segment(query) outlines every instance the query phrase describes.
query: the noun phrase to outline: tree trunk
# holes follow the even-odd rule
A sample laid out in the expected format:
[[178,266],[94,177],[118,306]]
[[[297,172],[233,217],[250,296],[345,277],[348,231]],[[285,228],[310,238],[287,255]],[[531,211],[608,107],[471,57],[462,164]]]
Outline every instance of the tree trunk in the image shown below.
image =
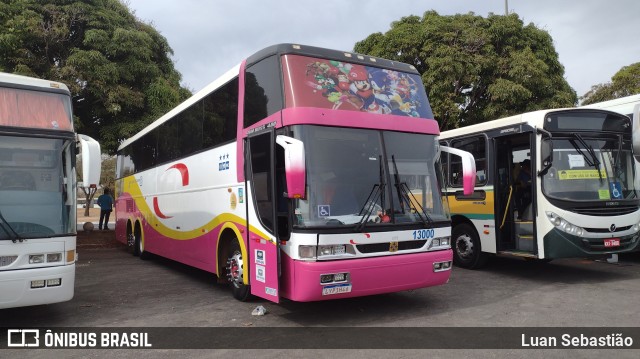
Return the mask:
[[85,200],[86,198],[84,216],[87,217],[89,216],[89,212],[91,205],[91,203],[97,191],[97,188],[87,188],[83,187],[82,189],[85,194]]

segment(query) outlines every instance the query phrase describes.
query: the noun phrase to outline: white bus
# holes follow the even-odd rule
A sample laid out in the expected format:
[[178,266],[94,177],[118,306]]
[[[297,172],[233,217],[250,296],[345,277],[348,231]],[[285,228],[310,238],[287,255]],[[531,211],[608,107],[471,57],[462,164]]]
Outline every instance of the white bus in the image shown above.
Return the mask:
[[54,303],[70,300],[74,293],[76,250],[76,178],[75,161],[79,142],[83,150],[83,171],[85,183],[97,184],[100,176],[100,147],[92,138],[74,134],[70,92],[64,84],[16,75],[0,73],[0,309],[14,307]]
[[[463,267],[472,268],[481,266],[491,254],[504,254],[536,259],[601,256],[637,250],[639,241],[640,217],[638,194],[634,184],[634,165],[632,143],[632,127],[629,118],[604,110],[575,108],[532,112],[443,132],[440,143],[471,152],[475,156],[478,176],[474,194],[467,197],[454,187],[459,187],[459,164],[451,159],[447,161],[448,198],[452,215],[452,247],[454,251],[454,262]],[[531,171],[529,184],[527,176],[520,174],[529,162]]]

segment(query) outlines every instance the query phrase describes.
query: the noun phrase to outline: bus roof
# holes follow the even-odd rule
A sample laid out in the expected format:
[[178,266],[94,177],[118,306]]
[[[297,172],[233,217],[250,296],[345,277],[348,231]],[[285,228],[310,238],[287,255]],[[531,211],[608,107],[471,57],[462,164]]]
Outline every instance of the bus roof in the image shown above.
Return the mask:
[[19,75],[0,72],[0,86],[5,87],[21,87],[40,88],[44,90],[55,90],[59,91],[61,90],[69,94],[69,89],[64,83]]
[[389,69],[408,73],[419,74],[416,68],[412,65],[397,61],[390,60],[367,55],[349,52],[296,44],[286,43],[271,46],[263,49],[248,57],[247,60],[247,67],[263,59],[272,55],[276,55],[294,54],[318,58],[341,61],[350,63]]
[[[396,70],[416,74],[420,74],[413,65],[360,54],[316,47],[286,43],[267,47],[253,54],[246,59],[246,66],[248,67],[269,56],[274,55],[296,54],[313,57],[338,60],[358,64]],[[179,105],[168,112],[128,139],[122,142],[118,148],[119,151],[146,134],[150,132],[162,124],[203,98],[207,95],[228,82],[238,75],[240,70],[240,64],[238,64]]]
[[542,121],[548,113],[560,111],[574,111],[583,109],[596,110],[603,109],[601,110],[612,111],[608,108],[572,107],[574,108],[562,108],[541,110],[524,113],[500,119],[494,120],[455,129],[441,132],[440,139],[446,139],[477,133],[487,132],[495,129],[517,125],[527,123],[533,127],[538,126],[542,127]]
[[440,139],[444,139],[461,136],[467,134],[489,131],[498,128],[516,125],[527,122],[531,118],[537,118],[544,117],[549,112],[558,110],[556,109],[552,110],[543,110],[530,112],[485,122],[450,130],[441,132]]
[[600,102],[582,106],[584,108],[592,108],[605,109],[617,112],[628,116],[632,115],[634,107],[636,104],[640,103],[640,94],[636,94],[634,95],[628,96],[612,100]]

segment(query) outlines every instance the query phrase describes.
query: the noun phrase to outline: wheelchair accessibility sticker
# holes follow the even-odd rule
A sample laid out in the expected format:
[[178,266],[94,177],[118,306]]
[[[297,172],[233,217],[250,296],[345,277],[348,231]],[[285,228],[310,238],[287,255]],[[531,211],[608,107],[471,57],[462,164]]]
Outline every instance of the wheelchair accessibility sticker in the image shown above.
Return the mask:
[[620,183],[621,182],[610,182],[609,185],[610,185],[611,197],[613,199],[621,199],[623,198],[622,193],[622,187]]
[[330,216],[330,205],[318,205],[318,216],[322,217],[326,217]]

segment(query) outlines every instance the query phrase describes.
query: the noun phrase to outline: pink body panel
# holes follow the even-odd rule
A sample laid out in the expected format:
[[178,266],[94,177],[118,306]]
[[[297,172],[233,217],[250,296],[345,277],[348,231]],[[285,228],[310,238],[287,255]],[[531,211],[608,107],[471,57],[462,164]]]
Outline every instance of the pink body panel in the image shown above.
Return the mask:
[[245,268],[251,268],[250,272],[251,294],[279,303],[279,296],[278,259],[278,252],[279,248],[273,243],[251,233],[248,246],[249,250],[249,257],[250,263],[245,263]]
[[312,124],[329,126],[362,128],[373,129],[388,130],[413,133],[420,133],[438,135],[440,134],[438,123],[434,120],[393,115],[373,115],[366,112],[331,110],[316,108],[296,107],[298,108],[287,108],[282,110],[282,118],[283,126],[302,124]]
[[[433,262],[452,261],[452,250],[400,255],[385,256],[372,258],[361,258],[350,260],[341,260],[322,262],[309,262],[293,260],[285,254],[282,255],[281,295],[291,300],[304,302],[372,295],[409,290],[444,284],[448,281],[451,271],[433,272]],[[352,291],[348,293],[329,295],[322,295],[322,285],[320,285],[320,274],[349,272],[351,277]]]
[[[217,273],[216,263],[217,253],[217,242],[222,226],[226,223],[222,223],[206,233],[188,240],[180,240],[169,238],[159,232],[146,221],[133,201],[133,207],[126,213],[126,201],[132,197],[127,193],[122,193],[116,202],[116,239],[122,243],[127,244],[126,232],[127,226],[127,220],[130,218],[138,218],[142,226],[144,241],[144,250],[209,272]],[[246,232],[246,227],[242,224],[234,222],[235,226],[241,231]]]

